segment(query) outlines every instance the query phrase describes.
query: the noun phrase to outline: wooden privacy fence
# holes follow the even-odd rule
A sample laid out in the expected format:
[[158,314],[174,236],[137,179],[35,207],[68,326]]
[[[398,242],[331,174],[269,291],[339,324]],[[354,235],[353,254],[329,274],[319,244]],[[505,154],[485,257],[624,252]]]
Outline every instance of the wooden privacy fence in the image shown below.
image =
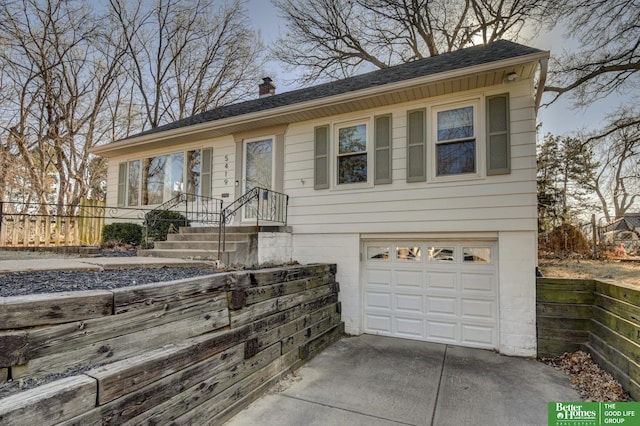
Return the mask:
[[[102,231],[105,221],[105,203],[101,201],[89,200],[83,200],[78,206],[64,206],[64,212],[47,214],[43,213],[39,206],[28,206],[0,201],[0,247],[25,248],[34,247],[96,245],[100,244]],[[15,206],[26,207],[19,209]]]

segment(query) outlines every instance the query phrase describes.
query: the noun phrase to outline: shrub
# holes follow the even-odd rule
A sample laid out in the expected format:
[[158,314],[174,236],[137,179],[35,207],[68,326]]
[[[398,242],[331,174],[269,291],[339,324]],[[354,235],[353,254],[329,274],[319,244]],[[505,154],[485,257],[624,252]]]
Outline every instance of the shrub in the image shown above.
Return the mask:
[[118,243],[138,246],[141,244],[143,233],[143,228],[141,225],[133,223],[113,223],[111,224],[104,225],[102,232],[102,238],[103,244],[116,242]]
[[587,255],[591,254],[591,249],[587,240],[578,228],[568,223],[565,223],[552,230],[549,236],[549,240],[547,245],[547,249],[553,252],[557,255],[566,255],[570,254]]
[[189,226],[189,223],[185,216],[177,212],[166,210],[148,212],[145,216],[145,221],[148,227],[147,231],[147,235],[150,241],[165,241],[169,232],[175,232],[182,226]]

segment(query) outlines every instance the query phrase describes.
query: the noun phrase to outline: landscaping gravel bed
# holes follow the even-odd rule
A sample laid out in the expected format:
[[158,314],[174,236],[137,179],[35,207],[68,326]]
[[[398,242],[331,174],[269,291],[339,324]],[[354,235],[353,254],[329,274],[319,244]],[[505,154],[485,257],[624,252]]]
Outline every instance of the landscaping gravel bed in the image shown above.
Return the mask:
[[35,271],[11,273],[0,275],[0,297],[17,296],[33,294],[86,290],[113,289],[150,283],[171,281],[198,276],[214,274],[218,271],[212,267],[163,267],[161,268],[144,268],[98,271]]

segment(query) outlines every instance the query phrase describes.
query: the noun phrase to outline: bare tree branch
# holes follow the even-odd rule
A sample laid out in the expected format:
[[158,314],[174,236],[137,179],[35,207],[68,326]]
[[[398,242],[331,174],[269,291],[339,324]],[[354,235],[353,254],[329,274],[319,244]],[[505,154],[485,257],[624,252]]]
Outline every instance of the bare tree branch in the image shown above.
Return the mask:
[[544,90],[554,94],[549,104],[558,99],[561,95],[568,94],[578,106],[585,106],[597,99],[625,90],[634,90],[638,88],[638,73],[640,66],[640,4],[637,0],[567,0],[552,2],[547,13],[557,18],[556,24],[565,27],[567,36],[577,38],[582,45],[578,52],[564,53],[556,57],[551,64],[549,83]]
[[502,38],[517,38],[525,23],[539,21],[546,6],[547,0],[355,0],[346,2],[339,0],[275,0],[274,3],[287,23],[287,33],[280,38],[271,50],[273,56],[298,72],[301,67],[303,72],[300,82],[310,82],[320,79],[335,79],[355,74],[362,69],[381,68],[482,43],[489,43]]

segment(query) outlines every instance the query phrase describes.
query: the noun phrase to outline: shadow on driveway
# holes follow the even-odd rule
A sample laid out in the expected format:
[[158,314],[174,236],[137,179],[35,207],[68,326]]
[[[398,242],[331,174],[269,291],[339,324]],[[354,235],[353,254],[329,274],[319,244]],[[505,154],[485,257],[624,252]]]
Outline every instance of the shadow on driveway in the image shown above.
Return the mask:
[[547,425],[547,403],[558,401],[580,401],[578,393],[571,388],[568,377],[551,367],[531,359],[502,356],[491,351],[369,335],[363,335],[358,337],[344,338],[322,352],[298,371],[299,379],[282,392],[268,394],[256,401],[229,421],[228,426],[247,425],[431,425],[437,426],[496,425]]

